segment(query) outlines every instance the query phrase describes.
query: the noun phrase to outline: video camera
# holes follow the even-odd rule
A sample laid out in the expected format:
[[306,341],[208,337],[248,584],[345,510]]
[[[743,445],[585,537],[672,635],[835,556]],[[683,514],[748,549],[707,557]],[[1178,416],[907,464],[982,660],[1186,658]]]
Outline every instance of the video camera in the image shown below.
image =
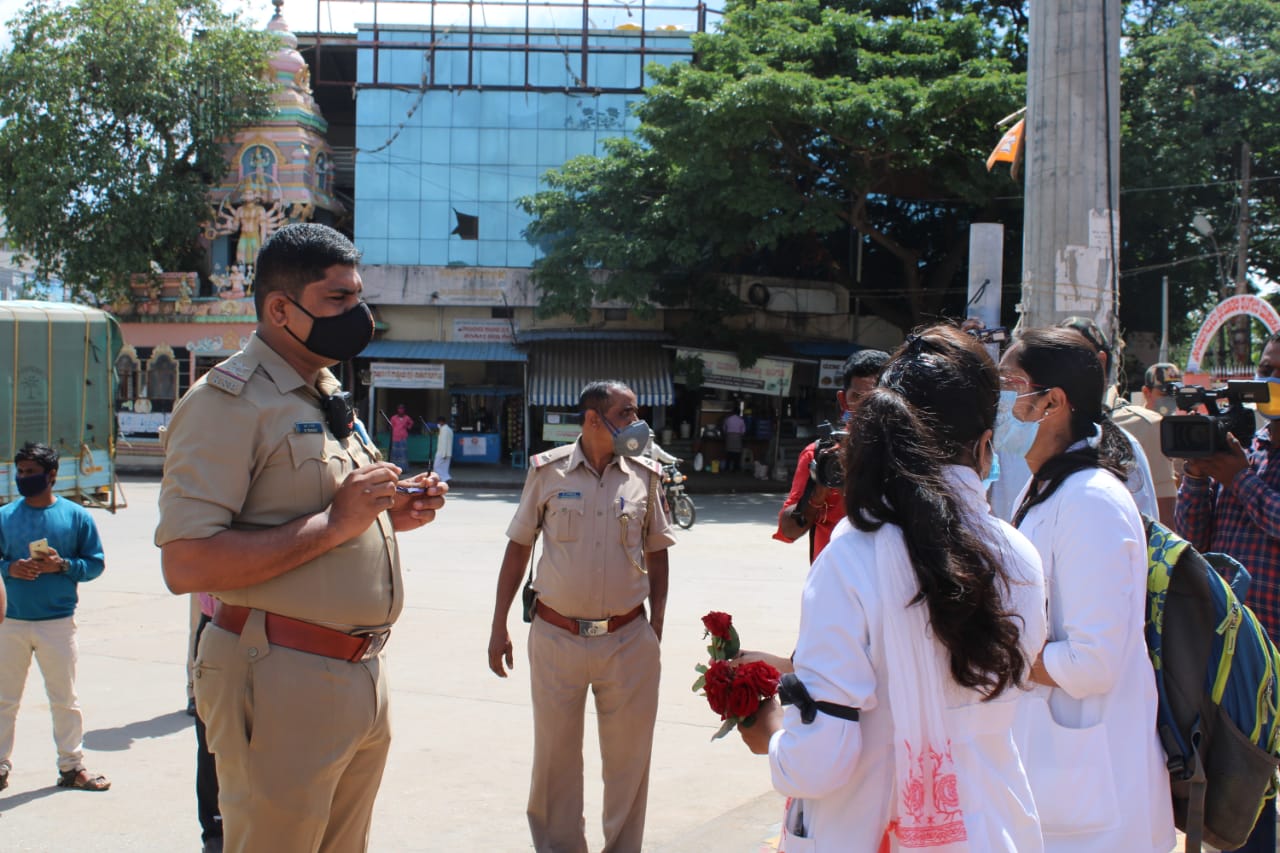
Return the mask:
[[979,340],[982,344],[1001,344],[1005,343],[1009,340],[1009,336],[1007,328],[1003,326],[998,326],[994,327],[967,330],[968,333]]
[[829,421],[818,425],[820,435],[815,444],[814,458],[810,466],[810,478],[826,488],[841,489],[844,484],[844,471],[841,453],[849,433],[842,428],[837,430]]
[[[1189,412],[1202,404],[1209,414],[1167,415],[1161,422],[1161,452],[1167,457],[1189,459],[1208,457],[1229,448],[1228,435],[1234,435],[1243,447],[1248,447],[1255,431],[1254,412],[1245,407],[1246,402],[1264,406],[1271,401],[1270,383],[1258,381],[1232,380],[1225,386],[1209,389],[1194,385],[1184,386],[1168,382],[1166,392],[1171,392],[1178,409]],[[1220,403],[1225,400],[1225,409]]]

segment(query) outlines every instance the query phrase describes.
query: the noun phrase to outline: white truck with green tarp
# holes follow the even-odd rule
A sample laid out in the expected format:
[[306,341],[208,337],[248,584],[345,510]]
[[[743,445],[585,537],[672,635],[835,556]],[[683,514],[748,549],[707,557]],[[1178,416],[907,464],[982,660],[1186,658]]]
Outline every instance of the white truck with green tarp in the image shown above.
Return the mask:
[[17,499],[13,457],[27,441],[50,444],[61,456],[54,493],[80,503],[114,511],[125,503],[118,501],[114,467],[115,447],[115,361],[124,343],[118,321],[105,311],[67,303],[20,300],[0,302],[0,383],[0,504]]

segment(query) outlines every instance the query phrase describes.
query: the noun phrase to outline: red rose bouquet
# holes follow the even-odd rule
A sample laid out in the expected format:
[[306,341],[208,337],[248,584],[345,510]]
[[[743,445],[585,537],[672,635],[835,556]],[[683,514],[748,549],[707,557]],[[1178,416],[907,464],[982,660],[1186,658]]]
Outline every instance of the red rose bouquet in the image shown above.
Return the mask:
[[727,734],[737,725],[749,728],[761,703],[776,694],[780,673],[772,666],[763,662],[750,662],[735,666],[728,662],[740,653],[740,639],[729,614],[713,611],[701,618],[706,630],[704,636],[712,638],[707,650],[711,660],[710,665],[698,664],[695,669],[701,674],[691,689],[695,692],[702,691],[712,711],[719,714],[724,723],[712,737],[713,741]]

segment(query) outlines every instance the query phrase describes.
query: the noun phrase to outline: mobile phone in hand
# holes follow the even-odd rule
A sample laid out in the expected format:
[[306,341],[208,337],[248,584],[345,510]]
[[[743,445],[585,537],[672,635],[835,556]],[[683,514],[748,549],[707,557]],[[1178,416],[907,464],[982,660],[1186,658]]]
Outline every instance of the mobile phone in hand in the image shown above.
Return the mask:
[[396,493],[407,495],[418,495],[425,494],[427,488],[420,486],[407,486],[398,484],[395,489]]
[[29,543],[29,555],[31,559],[37,559],[48,555],[51,551],[48,543],[47,538],[40,538]]

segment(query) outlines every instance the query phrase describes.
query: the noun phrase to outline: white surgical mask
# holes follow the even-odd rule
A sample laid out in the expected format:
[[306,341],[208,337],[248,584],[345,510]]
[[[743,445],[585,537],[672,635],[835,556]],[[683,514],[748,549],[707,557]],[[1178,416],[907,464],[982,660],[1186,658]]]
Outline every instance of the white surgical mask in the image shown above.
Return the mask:
[[1043,393],[1046,388],[1020,395],[1010,390],[1001,390],[993,436],[994,449],[998,453],[1006,454],[1011,458],[1024,458],[1034,444],[1041,421],[1023,422],[1013,414],[1013,406],[1020,397]]

